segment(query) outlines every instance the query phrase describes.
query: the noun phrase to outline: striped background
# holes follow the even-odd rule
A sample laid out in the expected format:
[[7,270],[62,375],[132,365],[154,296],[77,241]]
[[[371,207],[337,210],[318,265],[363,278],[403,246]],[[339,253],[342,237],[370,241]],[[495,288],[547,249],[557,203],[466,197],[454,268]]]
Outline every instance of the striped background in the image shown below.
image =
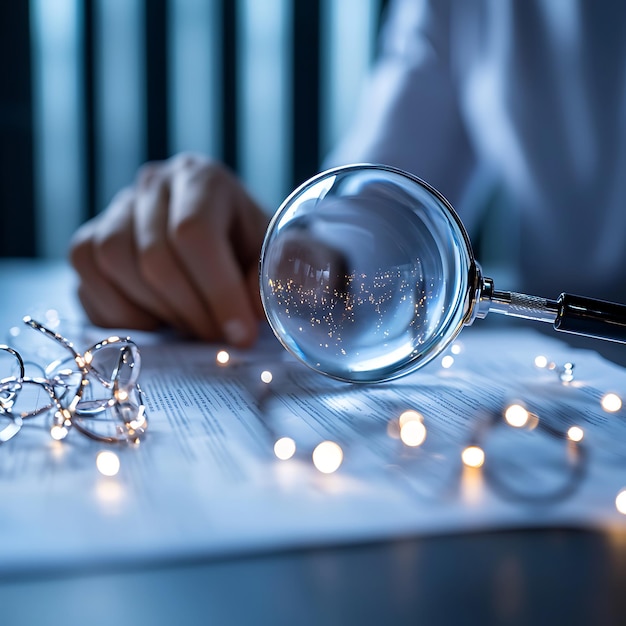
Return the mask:
[[268,211],[272,211],[293,187],[318,170],[321,160],[348,120],[375,49],[375,40],[385,0],[29,0],[0,2],[0,256],[65,257],[69,238],[79,223],[104,208],[116,190],[132,181],[136,168],[146,160],[161,159],[182,150],[196,150],[222,160],[236,170]]

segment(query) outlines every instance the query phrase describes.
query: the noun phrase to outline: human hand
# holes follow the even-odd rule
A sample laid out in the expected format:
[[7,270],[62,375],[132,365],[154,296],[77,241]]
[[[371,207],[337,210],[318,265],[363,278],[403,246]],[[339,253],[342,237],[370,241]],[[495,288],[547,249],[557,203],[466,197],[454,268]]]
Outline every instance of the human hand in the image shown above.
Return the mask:
[[236,346],[244,347],[253,344],[258,332],[258,320],[263,318],[258,285],[258,260],[268,219],[232,173],[224,166],[194,154],[180,154],[166,161],[148,163],[140,168],[134,185],[119,192],[106,210],[79,228],[71,242],[70,259],[79,276],[78,296],[88,316],[95,325],[151,330],[167,324],[206,341],[225,340]]

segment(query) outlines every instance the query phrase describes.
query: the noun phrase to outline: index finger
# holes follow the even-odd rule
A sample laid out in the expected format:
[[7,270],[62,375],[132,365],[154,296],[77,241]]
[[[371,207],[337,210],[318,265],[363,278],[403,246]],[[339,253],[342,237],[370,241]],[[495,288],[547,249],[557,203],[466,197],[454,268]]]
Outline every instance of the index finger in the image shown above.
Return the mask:
[[177,254],[215,320],[229,342],[238,346],[252,345],[258,334],[258,319],[246,276],[245,259],[253,258],[258,260],[263,233],[250,228],[250,224],[242,225],[243,220],[255,220],[258,209],[241,191],[237,182],[220,171],[205,171],[190,175],[186,172],[174,181],[171,200],[171,227],[174,232],[172,239]]

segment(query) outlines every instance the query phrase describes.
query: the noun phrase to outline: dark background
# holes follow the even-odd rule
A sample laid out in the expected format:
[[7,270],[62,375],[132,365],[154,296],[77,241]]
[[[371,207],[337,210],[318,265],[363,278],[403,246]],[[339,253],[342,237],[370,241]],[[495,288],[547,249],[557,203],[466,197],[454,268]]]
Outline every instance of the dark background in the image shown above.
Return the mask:
[[[38,144],[35,122],[36,98],[33,64],[36,44],[33,23],[36,0],[0,3],[0,255],[7,257],[27,257],[46,256],[41,240],[36,169]],[[323,77],[320,71],[320,47],[323,41],[323,0],[291,0],[289,7],[289,32],[291,56],[290,96],[291,114],[289,121],[290,167],[287,177],[287,187],[293,187],[319,170],[321,158],[320,127],[324,122],[320,96]],[[58,5],[69,5],[78,17],[80,69],[78,98],[82,123],[79,151],[81,155],[79,222],[103,209],[102,194],[98,187],[98,172],[102,165],[96,129],[99,103],[96,86],[98,79],[98,0],[59,0]],[[141,87],[146,105],[142,117],[143,130],[142,161],[166,158],[174,152],[168,142],[170,115],[168,108],[168,90],[172,88],[167,63],[168,23],[174,0],[139,0],[142,17],[142,42],[145,61]],[[222,98],[220,143],[217,156],[238,172],[242,160],[237,107],[241,95],[238,56],[242,40],[237,13],[245,9],[243,0],[215,0],[221,51],[219,66]],[[386,4],[385,0],[374,0],[374,5],[379,20]],[[350,38],[352,25],[345,24],[345,35]],[[351,3],[357,7],[368,5],[363,3]]]

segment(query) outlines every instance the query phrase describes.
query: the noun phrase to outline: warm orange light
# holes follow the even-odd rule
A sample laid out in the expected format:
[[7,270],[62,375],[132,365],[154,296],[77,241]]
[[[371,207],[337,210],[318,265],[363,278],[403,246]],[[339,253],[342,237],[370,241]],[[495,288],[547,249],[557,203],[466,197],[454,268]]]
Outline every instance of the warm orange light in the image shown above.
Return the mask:
[[476,446],[469,446],[463,450],[462,455],[462,460],[465,465],[469,467],[478,468],[483,465],[485,460],[485,456],[484,452],[480,447]]
[[59,425],[55,425],[51,427],[50,433],[53,439],[59,441],[65,438],[68,434],[68,429],[64,426]]
[[573,426],[568,429],[567,434],[568,438],[572,441],[579,442],[583,439],[584,435],[584,431],[579,426]]
[[529,412],[524,407],[519,404],[513,404],[506,408],[504,415],[505,421],[511,426],[518,428],[524,427],[528,423],[529,417]]
[[118,456],[113,451],[101,451],[96,458],[96,465],[98,470],[102,475],[111,477],[118,474],[120,467],[120,461]]
[[330,441],[324,441],[317,446],[313,451],[312,458],[314,465],[320,472],[328,474],[335,472],[340,466],[343,460],[343,452],[341,448],[337,443]]
[[420,446],[425,440],[427,432],[422,420],[413,419],[413,420],[406,421],[400,430],[400,438],[405,445],[412,447]]
[[228,363],[230,359],[230,356],[228,352],[224,350],[222,350],[217,353],[216,358],[217,363],[221,365],[224,365]]
[[615,412],[619,411],[622,407],[622,400],[617,394],[613,393],[607,393],[602,397],[601,401],[601,405],[603,409],[607,412]]

